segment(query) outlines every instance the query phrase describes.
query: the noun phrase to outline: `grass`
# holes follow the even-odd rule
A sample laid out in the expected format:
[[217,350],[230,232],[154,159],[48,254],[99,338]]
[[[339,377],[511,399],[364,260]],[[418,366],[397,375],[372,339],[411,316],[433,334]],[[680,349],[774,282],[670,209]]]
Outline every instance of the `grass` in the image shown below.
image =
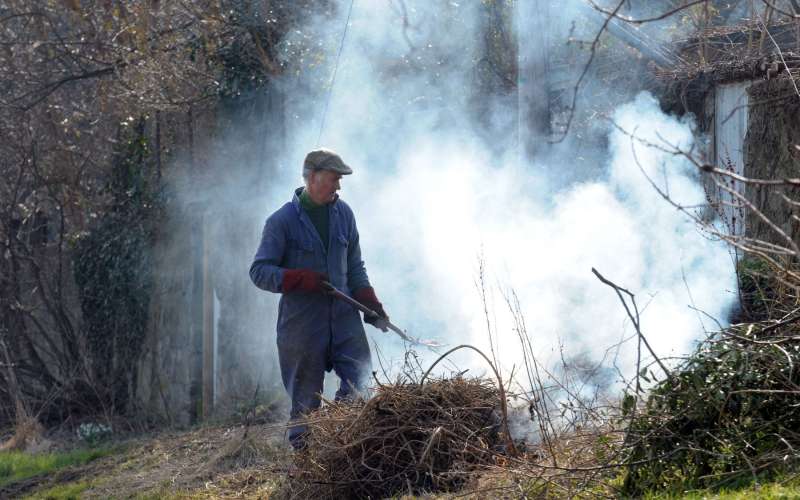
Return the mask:
[[800,499],[800,479],[796,476],[786,480],[777,480],[759,485],[753,485],[732,489],[725,489],[717,491],[705,490],[680,493],[669,493],[646,495],[647,500],[731,500],[777,500]]
[[8,451],[0,452],[0,487],[41,474],[46,474],[68,466],[81,465],[88,463],[98,458],[113,454],[116,450],[110,447],[79,449],[66,452],[54,453],[31,454],[15,451]]
[[81,494],[90,487],[92,483],[87,481],[79,481],[69,483],[61,484],[40,492],[37,492],[24,498],[24,500],[75,500],[79,499]]

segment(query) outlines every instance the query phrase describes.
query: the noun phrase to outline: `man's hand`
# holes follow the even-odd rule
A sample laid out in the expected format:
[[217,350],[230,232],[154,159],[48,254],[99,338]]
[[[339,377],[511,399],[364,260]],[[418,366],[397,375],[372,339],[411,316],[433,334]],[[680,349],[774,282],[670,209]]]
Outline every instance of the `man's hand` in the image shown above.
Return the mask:
[[326,290],[322,283],[328,280],[327,275],[308,269],[284,269],[281,291],[285,293],[297,291],[311,293],[324,293]]
[[365,287],[354,291],[353,298],[378,314],[377,316],[364,314],[364,321],[385,332],[389,330],[387,324],[389,318],[382,305],[376,296],[373,287]]

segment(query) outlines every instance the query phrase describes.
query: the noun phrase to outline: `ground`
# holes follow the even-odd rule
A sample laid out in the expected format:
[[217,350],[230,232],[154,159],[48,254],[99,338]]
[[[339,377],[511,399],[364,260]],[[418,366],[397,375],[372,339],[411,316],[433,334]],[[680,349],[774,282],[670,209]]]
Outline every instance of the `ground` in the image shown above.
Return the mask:
[[268,498],[278,491],[285,478],[291,454],[283,438],[283,426],[269,425],[248,426],[212,426],[179,432],[160,433],[114,443],[108,442],[95,445],[100,449],[107,450],[108,454],[84,464],[70,465],[52,472],[40,473],[28,478],[4,484],[0,473],[0,498],[220,498]]
[[[29,477],[13,478],[7,452],[0,452],[0,498],[47,499],[61,500],[82,498],[97,499],[117,498],[142,500],[223,499],[243,499],[290,498],[287,475],[291,469],[292,453],[284,438],[284,427],[280,424],[242,425],[210,425],[188,430],[163,432],[98,443],[89,449],[84,445],[72,450],[62,448],[50,456],[60,460],[38,461],[39,472],[32,466],[25,469],[32,473]],[[453,494],[424,496],[429,499],[536,498],[561,498],[564,490],[560,488],[543,489],[540,483],[531,482],[528,474],[517,474],[501,466],[475,478],[468,490]],[[757,486],[750,485],[731,491],[697,491],[678,494],[661,494],[647,495],[650,500],[689,499],[715,499],[724,500],[800,498],[800,481],[796,475]],[[613,496],[613,489],[601,488],[573,492],[575,498],[592,498]],[[410,500],[421,497],[400,496],[400,500]],[[54,466],[41,466],[45,462]]]

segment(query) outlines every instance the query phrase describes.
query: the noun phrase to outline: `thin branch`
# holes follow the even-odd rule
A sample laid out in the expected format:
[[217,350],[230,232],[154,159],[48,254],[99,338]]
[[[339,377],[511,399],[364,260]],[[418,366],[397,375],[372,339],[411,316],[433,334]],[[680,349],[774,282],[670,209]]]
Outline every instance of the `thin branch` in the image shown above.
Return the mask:
[[794,78],[788,65],[784,57],[783,52],[769,31],[768,27],[762,22],[761,23],[764,31],[771,41],[777,50],[787,74],[789,79],[791,82],[796,94],[800,97],[800,89],[799,91]]
[[582,72],[573,88],[572,96],[572,100],[566,124],[563,132],[558,139],[549,141],[551,143],[560,143],[566,138],[574,118],[578,93],[581,85],[588,72],[591,65],[596,55],[596,51],[602,35],[606,30],[610,22],[627,0],[621,0],[606,19],[595,37],[590,48],[590,57],[583,67]]
[[645,18],[632,18],[620,15],[616,11],[609,11],[596,4],[593,0],[588,0],[590,5],[596,10],[606,15],[623,21],[632,24],[641,24],[653,22],[665,19],[683,10],[702,3],[707,2],[707,0],[694,0],[653,17]]
[[[636,304],[634,294],[626,289],[619,286],[604,277],[593,267],[592,271],[601,282],[614,289],[622,304],[629,318],[632,322],[638,335],[654,359],[669,379],[671,376],[670,372],[656,354],[641,331],[639,321],[639,313]],[[627,295],[630,298],[633,309],[633,313],[623,295]]]

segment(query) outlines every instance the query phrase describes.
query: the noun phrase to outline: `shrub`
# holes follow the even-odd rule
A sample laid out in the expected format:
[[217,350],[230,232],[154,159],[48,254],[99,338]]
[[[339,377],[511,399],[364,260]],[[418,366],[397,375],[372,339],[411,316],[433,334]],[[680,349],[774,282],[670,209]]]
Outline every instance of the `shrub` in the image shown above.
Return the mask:
[[633,416],[628,434],[628,442],[632,447],[624,490],[627,494],[638,495],[649,489],[678,489],[716,487],[745,479],[766,475],[795,463],[799,459],[795,451],[800,444],[800,414],[797,397],[800,392],[797,367],[800,363],[800,329],[791,323],[794,319],[785,322],[736,325],[706,340],[669,379],[659,383],[653,388],[640,414]]

